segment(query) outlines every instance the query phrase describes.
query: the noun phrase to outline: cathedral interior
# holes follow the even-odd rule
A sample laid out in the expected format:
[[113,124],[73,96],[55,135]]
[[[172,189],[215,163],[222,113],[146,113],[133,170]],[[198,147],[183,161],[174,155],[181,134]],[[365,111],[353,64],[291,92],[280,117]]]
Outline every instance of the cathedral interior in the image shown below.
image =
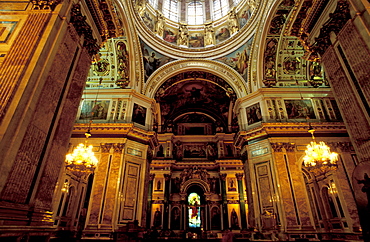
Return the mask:
[[[221,241],[370,241],[370,0],[5,0],[0,1],[0,242],[97,241],[212,240]],[[75,158],[80,150],[84,158]]]

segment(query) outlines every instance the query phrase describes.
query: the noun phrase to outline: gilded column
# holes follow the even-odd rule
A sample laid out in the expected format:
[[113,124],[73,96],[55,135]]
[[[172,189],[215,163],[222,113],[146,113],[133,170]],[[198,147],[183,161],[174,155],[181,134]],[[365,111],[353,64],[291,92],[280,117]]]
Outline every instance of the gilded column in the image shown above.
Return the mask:
[[240,205],[241,225],[241,229],[246,229],[247,227],[247,222],[246,224],[247,219],[246,216],[246,212],[244,196],[243,176],[245,174],[241,173],[237,173],[235,174],[238,182],[238,186]]

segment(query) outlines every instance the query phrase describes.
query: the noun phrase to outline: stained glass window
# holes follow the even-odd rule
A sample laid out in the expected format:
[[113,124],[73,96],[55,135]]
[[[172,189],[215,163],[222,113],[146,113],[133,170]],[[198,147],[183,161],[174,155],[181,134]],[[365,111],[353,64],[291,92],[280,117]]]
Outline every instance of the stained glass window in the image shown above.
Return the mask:
[[189,227],[192,228],[198,228],[201,226],[200,209],[200,196],[196,193],[190,193],[188,197],[188,209]]

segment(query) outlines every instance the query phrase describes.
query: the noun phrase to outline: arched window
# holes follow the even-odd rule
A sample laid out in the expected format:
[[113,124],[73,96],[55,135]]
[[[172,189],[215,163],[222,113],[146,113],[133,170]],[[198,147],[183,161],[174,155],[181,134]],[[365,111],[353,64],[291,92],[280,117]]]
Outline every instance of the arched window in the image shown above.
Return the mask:
[[199,228],[201,225],[200,203],[200,196],[196,193],[190,193],[188,197],[188,206],[189,226],[191,228]]
[[163,13],[164,17],[165,17],[169,19],[177,22],[178,20],[178,1],[176,0],[164,0],[163,5]]
[[155,9],[157,9],[158,0],[148,0],[148,3]]
[[229,1],[227,0],[213,0],[213,19],[215,20],[220,18],[226,15],[229,9]]
[[204,22],[203,5],[200,1],[194,0],[188,4],[188,24],[192,25],[196,25],[203,24]]

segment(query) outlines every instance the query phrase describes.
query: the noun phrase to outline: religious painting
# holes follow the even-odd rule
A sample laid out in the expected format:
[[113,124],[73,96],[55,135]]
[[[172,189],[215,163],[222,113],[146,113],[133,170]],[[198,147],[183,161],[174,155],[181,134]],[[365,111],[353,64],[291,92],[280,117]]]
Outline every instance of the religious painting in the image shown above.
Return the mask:
[[104,76],[109,74],[110,66],[110,64],[108,60],[106,59],[100,59],[99,61],[93,62],[92,67],[94,74],[98,76]]
[[211,209],[211,229],[213,230],[217,230],[221,229],[221,215],[219,207],[216,207],[216,206]]
[[239,22],[240,28],[241,28],[246,25],[249,19],[251,14],[249,9],[247,10],[241,11],[241,13],[239,17]]
[[307,118],[312,119],[316,119],[316,117],[311,100],[305,99],[301,99],[297,100],[284,100],[285,106],[287,111],[288,119],[305,119]]
[[180,229],[180,211],[179,207],[174,207],[171,212],[171,229],[176,230]]
[[163,180],[161,179],[156,179],[155,185],[155,189],[153,190],[158,191],[163,191]]
[[228,65],[234,69],[242,76],[245,81],[247,81],[248,68],[249,62],[249,57],[251,48],[252,40],[253,42],[253,38],[249,39],[247,43],[239,48],[239,49],[230,54],[223,57],[217,58],[216,60]]
[[153,205],[153,227],[156,229],[161,229],[162,225],[162,207],[159,205]]
[[188,197],[188,224],[190,228],[200,228],[201,224],[201,220],[200,207],[201,203],[200,202],[200,196],[196,193],[190,193]]
[[260,107],[259,103],[257,103],[253,105],[246,108],[247,115],[248,125],[254,124],[254,123],[262,121],[262,116]]
[[220,42],[224,41],[229,38],[230,38],[230,32],[228,28],[227,27],[223,27],[216,31],[215,37],[216,39],[216,44],[220,43]]
[[169,62],[174,60],[173,58],[167,57],[155,51],[143,42],[141,40],[141,47],[143,56],[143,60],[145,73],[145,82],[153,72],[163,65]]
[[110,100],[83,100],[81,110],[80,116],[79,120],[86,119],[107,119],[107,115],[110,102]]
[[232,210],[230,214],[230,224],[231,229],[240,229],[239,225],[239,221],[237,212],[236,212],[235,208],[232,208]]
[[191,145],[184,145],[183,157],[186,158],[206,158],[206,148],[204,144],[200,145],[197,145],[193,144]]
[[289,74],[291,75],[295,74],[299,74],[300,68],[300,59],[297,57],[286,57],[283,62],[283,70],[285,74]]
[[145,126],[146,114],[146,110],[148,110],[144,107],[135,103],[134,103],[132,119],[132,121],[142,125]]
[[232,178],[229,178],[228,181],[228,191],[234,191],[238,190],[236,188],[236,179]]
[[142,19],[146,26],[152,31],[154,31],[154,19],[153,21],[154,16],[150,13],[147,11],[146,10],[143,14]]
[[168,28],[164,30],[164,34],[163,39],[168,42],[171,43],[176,44],[177,42],[177,35],[175,31],[172,29]]
[[204,47],[204,36],[202,34],[198,33],[194,34],[191,34],[189,38],[189,47],[191,48],[195,48]]

